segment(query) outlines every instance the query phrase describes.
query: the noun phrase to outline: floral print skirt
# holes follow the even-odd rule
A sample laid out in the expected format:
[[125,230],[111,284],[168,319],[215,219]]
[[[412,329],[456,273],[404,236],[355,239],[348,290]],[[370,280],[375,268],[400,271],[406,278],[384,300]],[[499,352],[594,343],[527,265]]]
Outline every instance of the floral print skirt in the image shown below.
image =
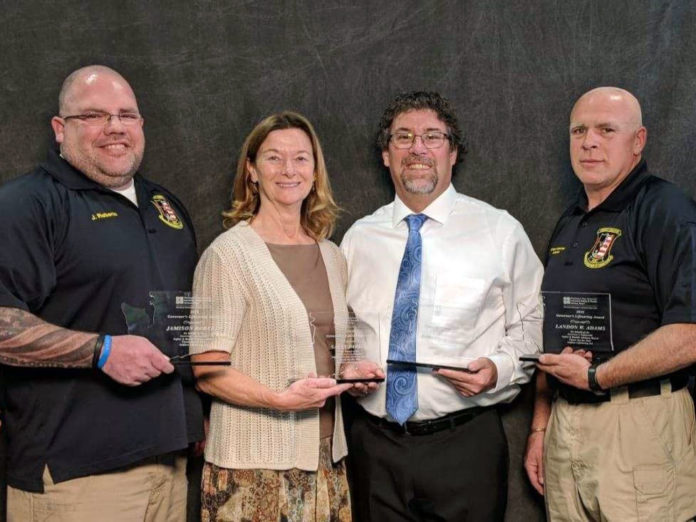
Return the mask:
[[350,498],[344,460],[334,465],[331,460],[331,438],[326,438],[321,440],[318,472],[303,471],[295,468],[288,470],[245,469],[227,469],[205,462],[202,479],[202,501],[201,522],[351,522]]

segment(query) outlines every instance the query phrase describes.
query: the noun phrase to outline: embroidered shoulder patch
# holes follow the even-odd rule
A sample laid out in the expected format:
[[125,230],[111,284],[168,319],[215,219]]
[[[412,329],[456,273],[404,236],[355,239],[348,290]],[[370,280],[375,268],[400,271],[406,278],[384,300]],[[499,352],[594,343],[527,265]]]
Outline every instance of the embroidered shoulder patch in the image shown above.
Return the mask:
[[588,268],[592,269],[605,267],[612,261],[614,256],[611,253],[611,249],[616,240],[623,234],[620,229],[609,227],[604,227],[597,230],[597,237],[591,249],[584,254],[584,265]]
[[152,199],[153,204],[158,211],[160,220],[171,228],[178,229],[183,229],[183,223],[167,199],[163,195],[155,194]]

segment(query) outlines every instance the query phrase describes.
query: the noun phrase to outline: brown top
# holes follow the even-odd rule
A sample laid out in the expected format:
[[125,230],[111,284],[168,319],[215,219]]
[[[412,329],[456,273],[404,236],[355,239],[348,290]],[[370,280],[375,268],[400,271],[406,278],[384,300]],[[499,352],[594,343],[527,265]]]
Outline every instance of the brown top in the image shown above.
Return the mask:
[[[314,352],[318,376],[334,376],[335,365],[329,346],[331,342],[334,331],[334,319],[333,306],[326,269],[318,245],[280,245],[267,243],[271,256],[301,300],[307,310],[314,341]],[[320,438],[331,437],[333,432],[334,399],[330,398],[320,410]]]

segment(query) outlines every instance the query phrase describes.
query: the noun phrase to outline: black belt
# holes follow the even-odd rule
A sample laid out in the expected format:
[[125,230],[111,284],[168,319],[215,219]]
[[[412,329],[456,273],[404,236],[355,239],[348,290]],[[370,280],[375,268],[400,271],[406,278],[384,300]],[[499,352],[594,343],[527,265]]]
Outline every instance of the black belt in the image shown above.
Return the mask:
[[469,421],[490,408],[478,407],[472,407],[452,413],[436,419],[421,421],[407,422],[403,425],[393,422],[387,421],[386,419],[374,416],[366,412],[364,412],[368,420],[372,423],[380,427],[402,434],[417,436],[432,434],[447,429],[452,429]]
[[[672,393],[685,387],[688,383],[688,376],[681,374],[668,377],[652,379],[629,384],[623,387],[612,388],[617,391],[621,388],[627,388],[629,398],[632,399],[656,396],[661,394],[661,382],[665,380],[669,380]],[[611,389],[601,394],[595,394],[591,392],[574,388],[561,384],[558,388],[558,395],[571,404],[598,403],[611,401]]]

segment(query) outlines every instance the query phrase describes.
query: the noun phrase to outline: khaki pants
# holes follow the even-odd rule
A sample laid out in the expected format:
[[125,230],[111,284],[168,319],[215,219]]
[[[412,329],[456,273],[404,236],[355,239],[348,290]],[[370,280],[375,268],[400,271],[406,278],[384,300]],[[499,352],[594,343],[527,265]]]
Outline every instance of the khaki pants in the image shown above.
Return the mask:
[[545,496],[548,520],[553,521],[684,521],[696,515],[696,432],[693,403],[686,388],[672,393],[669,382],[663,380],[661,396],[629,399],[625,386],[612,391],[611,402],[573,405],[561,398],[554,402],[544,444]]
[[151,458],[138,465],[114,472],[83,477],[54,484],[47,466],[43,475],[44,493],[31,493],[7,486],[7,522],[36,522],[40,521],[61,522],[184,522],[186,518],[187,481],[186,476],[186,457],[179,455],[170,454],[163,456]]

